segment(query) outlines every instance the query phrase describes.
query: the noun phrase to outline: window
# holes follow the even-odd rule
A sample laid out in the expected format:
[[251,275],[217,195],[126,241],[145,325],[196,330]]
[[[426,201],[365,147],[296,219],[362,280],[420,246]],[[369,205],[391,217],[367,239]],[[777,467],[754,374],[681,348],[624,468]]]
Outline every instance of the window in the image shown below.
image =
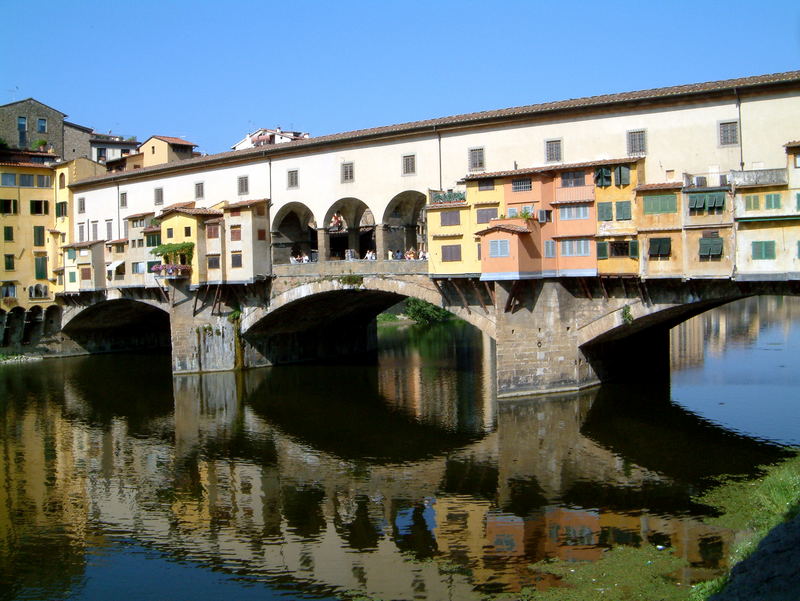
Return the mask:
[[598,221],[613,221],[613,202],[601,202],[597,204],[597,217]]
[[645,155],[647,151],[646,134],[646,130],[627,131],[627,145],[628,155],[634,156]]
[[609,242],[608,245],[609,250],[608,255],[612,257],[621,257],[638,258],[638,240],[629,240],[631,241]]
[[232,252],[231,255],[231,267],[236,268],[242,268],[242,252]]
[[561,187],[579,187],[585,185],[585,171],[566,171],[561,174]]
[[621,186],[625,186],[630,184],[630,167],[626,165],[619,165],[614,168],[614,177],[615,185],[619,187]]
[[47,188],[51,187],[51,175],[36,175],[36,187],[41,188]]
[[710,214],[720,213],[724,210],[725,196],[725,192],[712,192],[708,193],[701,193],[689,194],[689,199],[688,206],[690,210],[690,214],[697,214],[705,210]]
[[442,261],[446,262],[461,261],[461,245],[444,245],[441,247],[442,253]]
[[230,216],[233,217],[239,217],[241,214],[241,210],[237,208],[238,209],[232,209],[230,212]]
[[611,186],[612,182],[611,169],[608,167],[597,167],[595,170],[594,180],[596,186],[601,187],[607,187]]
[[3,237],[4,241],[9,242],[13,241],[14,239],[14,230],[13,226],[4,226],[3,231],[4,229],[4,233]]
[[30,174],[19,174],[19,187],[34,187],[34,175]]
[[556,243],[552,240],[548,240],[544,242],[544,254],[545,258],[554,258],[555,256]]
[[110,240],[113,239],[113,224],[112,220],[107,220],[105,221],[106,231],[106,240]]
[[5,186],[16,186],[16,174],[10,173],[2,173],[0,176],[0,185]]
[[220,232],[220,226],[216,224],[210,224],[206,226],[206,237],[209,239],[215,239],[219,238]]
[[127,192],[122,192],[121,191],[120,196],[119,204],[121,208],[127,208]]
[[98,147],[96,150],[97,157],[97,161],[99,162],[103,162],[106,160],[107,156],[107,149],[104,147]]
[[15,258],[13,254],[4,254],[4,269],[7,271],[13,271],[15,268]]
[[545,143],[545,154],[546,162],[560,162],[562,159],[562,144],[561,140],[546,140]]
[[39,118],[37,121],[37,132],[40,133],[47,133],[47,119],[45,118]]
[[580,205],[578,206],[565,206],[559,207],[559,219],[564,220],[571,220],[588,219],[589,212],[588,210],[588,206],[584,205]]
[[487,191],[494,190],[494,179],[481,179],[478,183],[478,187],[479,191]]
[[412,175],[416,173],[416,159],[415,155],[411,154],[412,155],[404,155],[402,158],[402,175]]
[[760,197],[756,193],[752,195],[745,195],[745,211],[760,210]]
[[60,189],[64,189],[66,186],[66,180],[65,175],[66,174],[63,173],[59,174],[58,183]]
[[17,199],[0,199],[0,214],[17,214],[18,210]]
[[532,187],[532,182],[531,178],[519,178],[512,180],[512,192],[522,192],[531,191]]
[[522,210],[522,212],[523,216],[527,216],[527,218],[531,218],[533,214],[533,205],[523,205]]
[[30,200],[30,215],[45,215],[49,214],[49,201],[43,200]]
[[537,220],[539,223],[552,222],[552,210],[537,210]]
[[185,226],[184,229],[184,236],[186,237],[190,237],[191,235],[191,227],[189,226]]
[[241,239],[241,226],[235,225],[237,226],[231,226],[230,229],[230,240],[233,241],[240,241]]
[[489,257],[495,258],[510,257],[510,241],[507,239],[489,240]]
[[159,187],[154,189],[154,204],[157,205],[162,205],[163,203],[163,188]]
[[765,194],[765,209],[777,209],[781,208],[781,194],[777,193]]
[[207,269],[220,269],[220,259],[219,255],[207,255]]
[[153,247],[161,245],[161,237],[160,233],[152,233],[150,234],[146,234],[145,238],[145,242],[147,247]]
[[445,226],[460,225],[460,210],[449,210],[447,211],[441,211],[440,216],[441,221],[440,224],[441,226]]
[[83,197],[79,197],[78,200],[78,213],[81,214],[85,213],[85,198]]
[[166,231],[166,238],[168,239],[172,239],[173,237],[173,228],[167,228]]
[[265,216],[266,212],[266,209],[264,204],[258,204],[255,209],[255,212],[257,216]]
[[485,169],[485,164],[484,149],[482,148],[473,148],[468,150],[468,171],[481,171]]
[[84,242],[86,237],[85,234],[85,224],[81,223],[79,224],[78,225],[78,241],[80,242]]
[[476,216],[476,223],[482,224],[483,223],[488,223],[492,219],[497,218],[498,208],[484,208],[482,209],[477,209]]
[[723,253],[723,239],[719,237],[718,232],[705,232],[699,242],[699,256],[701,260],[719,259]]
[[266,241],[266,230],[264,229],[258,229],[257,232],[257,240],[262,241]]
[[738,121],[731,121],[729,122],[723,122],[719,123],[719,143],[721,146],[734,145],[738,144]]
[[615,203],[616,205],[616,220],[631,220],[631,201],[619,201]]
[[17,123],[18,133],[18,146],[22,148],[27,147],[27,117],[18,117]]
[[354,181],[354,163],[350,162],[346,163],[341,163],[341,183],[349,183]]
[[82,281],[91,280],[91,268],[80,268],[80,278]]
[[299,188],[299,175],[298,170],[288,170],[287,173],[287,188]]
[[34,257],[35,279],[47,279],[47,256],[38,256]]
[[768,260],[775,259],[775,241],[752,241],[751,245],[752,259],[755,260]]
[[561,240],[561,255],[566,257],[575,256],[590,256],[590,241],[587,239],[581,239],[577,240]]
[[677,212],[677,197],[673,194],[661,195],[645,196],[643,200],[643,206],[644,214],[656,214],[673,213]]
[[518,207],[508,207],[507,211],[509,219],[510,218],[514,218],[518,217],[519,213]]
[[194,187],[195,199],[199,200],[204,198],[204,182],[195,182]]
[[145,274],[146,267],[144,262],[131,262],[131,274]]
[[161,262],[157,260],[152,260],[154,261],[147,261],[146,264],[146,273],[152,273],[152,269],[155,265],[159,265]]
[[655,258],[669,257],[671,253],[671,238],[668,237],[664,238],[651,238],[649,242],[649,256]]
[[91,224],[92,240],[98,240],[99,236],[98,235],[98,221],[92,221]]

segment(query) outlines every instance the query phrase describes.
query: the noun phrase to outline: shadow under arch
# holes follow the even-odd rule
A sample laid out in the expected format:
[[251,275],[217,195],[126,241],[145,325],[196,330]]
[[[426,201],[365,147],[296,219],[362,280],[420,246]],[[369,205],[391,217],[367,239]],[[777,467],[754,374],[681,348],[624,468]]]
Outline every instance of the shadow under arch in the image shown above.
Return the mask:
[[317,248],[317,223],[312,210],[305,203],[294,201],[280,207],[273,217],[271,229],[273,262],[277,264],[288,264],[292,256],[298,256],[304,253],[310,257]]
[[116,299],[96,303],[71,316],[62,326],[62,332],[68,340],[90,353],[100,353],[152,348],[169,348],[171,344],[170,316],[168,312],[162,308],[146,302],[128,299]]
[[399,250],[403,252],[412,247],[419,250],[425,239],[424,224],[422,220],[423,210],[427,201],[426,195],[421,192],[413,190],[406,190],[395,195],[388,204],[383,214],[381,222],[383,227],[384,248],[391,250]]
[[329,257],[335,259],[346,259],[346,250],[351,250],[356,254],[356,258],[362,258],[367,250],[375,250],[375,222],[374,215],[369,206],[363,200],[353,197],[343,197],[332,203],[325,215],[322,224],[327,241]]

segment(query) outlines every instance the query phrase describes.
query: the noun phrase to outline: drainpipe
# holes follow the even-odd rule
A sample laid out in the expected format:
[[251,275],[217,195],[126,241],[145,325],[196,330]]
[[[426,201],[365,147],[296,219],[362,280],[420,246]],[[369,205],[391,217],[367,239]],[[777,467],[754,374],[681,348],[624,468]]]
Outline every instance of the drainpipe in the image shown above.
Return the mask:
[[434,131],[437,135],[438,145],[438,159],[439,181],[439,190],[443,190],[442,183],[442,162],[441,139],[441,134],[439,130],[438,131],[435,125],[433,127]]
[[736,97],[737,113],[738,111],[739,135],[740,159],[740,170],[743,171],[745,163],[743,157],[743,128],[742,124],[741,103],[741,99],[737,88],[735,86],[733,90]]
[[[119,185],[117,182],[116,186],[117,194],[117,216],[118,224],[117,222],[118,234],[118,238],[121,238],[122,230],[121,225],[120,196]],[[128,247],[130,249],[130,243]],[[112,234],[113,236],[113,231]]]

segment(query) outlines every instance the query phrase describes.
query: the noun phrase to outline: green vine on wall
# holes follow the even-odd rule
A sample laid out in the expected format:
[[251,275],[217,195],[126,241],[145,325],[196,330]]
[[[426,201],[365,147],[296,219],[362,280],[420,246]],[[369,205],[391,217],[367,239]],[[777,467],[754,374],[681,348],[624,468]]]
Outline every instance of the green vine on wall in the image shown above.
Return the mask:
[[[187,264],[191,264],[193,256],[194,246],[194,242],[182,242],[180,243],[169,243],[160,245],[154,248],[151,252],[154,255],[163,257],[167,257],[168,262],[170,256],[177,258],[178,256],[182,254],[186,255]],[[176,263],[178,261],[172,261]]]
[[631,313],[630,307],[627,305],[622,308],[622,320],[626,325],[630,325],[634,320],[634,319]]

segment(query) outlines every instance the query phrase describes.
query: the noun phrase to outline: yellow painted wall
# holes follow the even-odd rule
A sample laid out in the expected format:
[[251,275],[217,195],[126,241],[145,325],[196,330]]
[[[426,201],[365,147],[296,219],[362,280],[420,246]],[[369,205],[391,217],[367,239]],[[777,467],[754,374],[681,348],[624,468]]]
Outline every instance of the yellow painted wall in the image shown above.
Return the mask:
[[[194,243],[195,247],[190,265],[192,269],[190,282],[193,286],[205,280],[205,264],[204,255],[202,262],[200,255],[205,253],[198,252],[198,235],[199,217],[178,213],[172,213],[161,219],[161,238],[162,244],[174,244],[188,242]],[[171,257],[168,262],[165,256],[162,262],[178,263],[178,257]],[[185,234],[185,228],[189,228],[189,234]]]

